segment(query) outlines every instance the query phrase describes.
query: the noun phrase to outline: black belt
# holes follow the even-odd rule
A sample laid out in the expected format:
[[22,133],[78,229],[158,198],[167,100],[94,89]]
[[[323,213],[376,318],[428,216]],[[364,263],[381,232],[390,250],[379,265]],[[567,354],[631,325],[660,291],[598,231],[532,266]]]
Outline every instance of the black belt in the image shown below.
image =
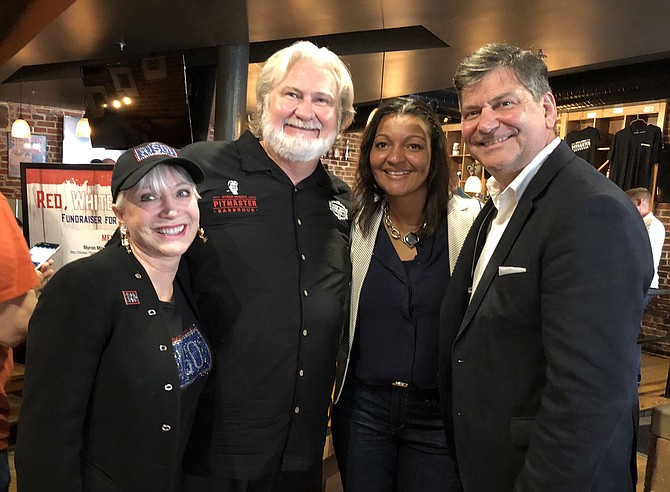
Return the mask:
[[391,386],[398,388],[405,388],[411,393],[422,397],[429,398],[435,398],[439,399],[439,390],[436,388],[421,388],[405,382],[401,381],[395,381],[391,383]]
[[406,392],[428,399],[439,399],[439,390],[436,388],[421,388],[409,383],[397,380],[389,384],[391,388],[386,384],[375,384],[367,383],[356,377],[354,379],[355,383],[364,386],[381,390],[386,390],[395,388],[408,390]]

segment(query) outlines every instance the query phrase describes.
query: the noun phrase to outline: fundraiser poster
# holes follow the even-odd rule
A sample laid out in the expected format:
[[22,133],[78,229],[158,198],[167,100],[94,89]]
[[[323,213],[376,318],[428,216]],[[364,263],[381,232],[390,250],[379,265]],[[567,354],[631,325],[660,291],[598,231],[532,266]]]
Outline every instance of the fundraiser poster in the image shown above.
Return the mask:
[[92,254],[103,248],[117,227],[116,218],[112,210],[111,179],[113,164],[91,164],[83,165],[22,163],[21,168],[24,228],[28,241],[31,246],[38,242],[50,242],[60,244],[60,249],[54,257],[55,267],[59,267],[69,262]]

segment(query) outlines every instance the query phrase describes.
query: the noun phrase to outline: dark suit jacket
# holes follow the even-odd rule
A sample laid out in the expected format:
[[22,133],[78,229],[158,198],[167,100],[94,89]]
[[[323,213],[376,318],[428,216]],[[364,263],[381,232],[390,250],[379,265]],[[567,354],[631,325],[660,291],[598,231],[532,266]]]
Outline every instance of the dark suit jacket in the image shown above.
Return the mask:
[[[177,451],[180,434],[181,391],[171,337],[151,280],[139,262],[121,246],[111,245],[92,256],[69,263],[60,269],[45,287],[29,325],[25,380],[16,451],[16,463],[19,489],[27,492],[58,491],[172,491],[176,471],[182,467]],[[190,292],[187,272],[181,267],[177,278],[188,298]]]
[[[449,441],[455,452],[466,492],[532,491],[536,492],[633,491],[635,478],[629,464],[634,463],[637,411],[638,335],[645,294],[653,273],[651,251],[643,222],[627,195],[572,152],[565,143],[561,143],[540,168],[523,195],[481,279],[474,295],[468,305],[476,237],[492,202],[487,203],[466,239],[443,304],[440,346],[440,386]],[[526,268],[524,273],[510,273],[505,267]]]

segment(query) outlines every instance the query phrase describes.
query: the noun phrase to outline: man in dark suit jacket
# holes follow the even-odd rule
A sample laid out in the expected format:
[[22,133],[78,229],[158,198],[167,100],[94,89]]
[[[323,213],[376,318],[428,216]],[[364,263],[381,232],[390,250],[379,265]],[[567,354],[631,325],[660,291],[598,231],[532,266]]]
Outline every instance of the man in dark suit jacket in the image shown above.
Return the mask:
[[491,197],[474,224],[464,244],[442,307],[440,358],[441,393],[449,442],[454,448],[465,492],[533,491],[537,492],[634,491],[636,479],[635,458],[637,418],[637,339],[643,307],[643,299],[653,273],[651,252],[643,223],[627,196],[556,137],[554,130],[557,112],[544,63],[529,51],[506,45],[487,45],[467,57],[459,67],[454,81],[460,97],[463,136],[470,153],[493,175],[488,184]]

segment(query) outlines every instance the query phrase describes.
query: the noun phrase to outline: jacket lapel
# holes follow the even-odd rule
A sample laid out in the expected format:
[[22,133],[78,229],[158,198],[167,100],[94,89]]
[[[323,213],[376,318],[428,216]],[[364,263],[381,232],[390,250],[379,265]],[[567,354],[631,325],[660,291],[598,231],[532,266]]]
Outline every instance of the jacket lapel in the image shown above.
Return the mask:
[[343,333],[338,354],[337,370],[333,402],[338,403],[343,386],[343,382],[346,377],[355,335],[355,330],[361,291],[372,257],[378,229],[382,218],[382,207],[372,217],[371,230],[372,232],[365,237],[360,228],[357,217],[355,217],[352,225],[350,255],[352,267],[351,292],[349,306],[348,334]]
[[358,308],[362,286],[368,270],[373,252],[377,235],[377,231],[381,222],[383,206],[377,210],[372,219],[371,228],[371,233],[365,237],[362,232],[359,226],[356,218],[353,226],[351,252],[352,274],[349,333],[349,350],[352,347],[357,319]]
[[448,241],[448,248],[450,268],[450,274],[453,274],[461,249],[473,223],[473,215],[467,212],[468,208],[467,204],[463,204],[464,199],[454,196],[448,201],[447,218],[447,223],[448,231],[447,235]]
[[472,284],[472,275],[474,267],[477,239],[483,228],[487,217],[493,209],[493,203],[489,200],[476,218],[464,242],[450,281],[441,315],[446,322],[443,326],[448,327],[450,332],[456,333],[463,324],[464,317],[470,299],[469,290]]
[[[557,148],[547,158],[529,184],[515,210],[486,268],[483,273],[476,290],[467,308],[458,333],[457,338],[464,331],[478,310],[487,292],[498,273],[498,267],[504,262],[535,207],[534,203],[537,197],[542,194],[556,174],[569,160],[572,152],[565,143],[561,142]],[[493,206],[487,202],[487,206]]]

